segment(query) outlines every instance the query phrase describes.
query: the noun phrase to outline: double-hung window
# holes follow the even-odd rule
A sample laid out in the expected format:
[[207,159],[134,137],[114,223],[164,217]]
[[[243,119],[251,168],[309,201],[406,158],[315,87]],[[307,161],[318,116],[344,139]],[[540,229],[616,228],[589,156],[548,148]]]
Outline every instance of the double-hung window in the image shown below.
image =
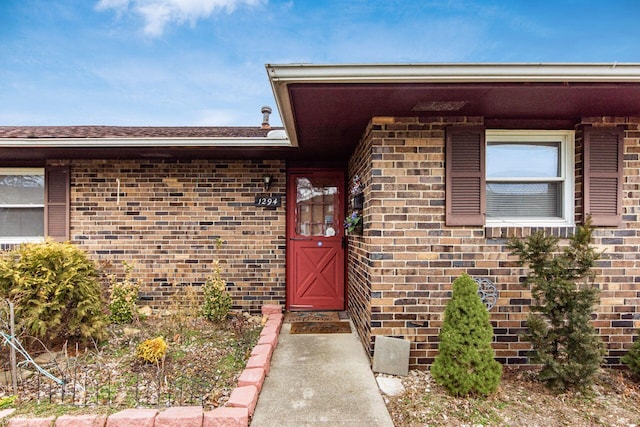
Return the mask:
[[44,168],[0,168],[0,243],[16,243],[28,241],[41,240],[45,233],[44,227],[45,183]]
[[[460,126],[448,126],[445,136],[445,220],[446,226],[573,226],[575,222],[574,211],[578,212],[583,221],[589,216],[594,226],[618,226],[622,225],[624,172],[624,128],[620,126],[608,126],[594,127],[582,124],[579,129],[581,163],[578,165],[579,177],[574,174],[575,134],[573,130],[487,130],[481,126]],[[581,184],[579,195],[574,192],[574,181],[579,178]]]
[[574,147],[574,131],[535,131],[487,130],[485,135],[486,143],[486,174],[485,179],[486,201],[486,225],[573,225],[574,199],[573,153]]

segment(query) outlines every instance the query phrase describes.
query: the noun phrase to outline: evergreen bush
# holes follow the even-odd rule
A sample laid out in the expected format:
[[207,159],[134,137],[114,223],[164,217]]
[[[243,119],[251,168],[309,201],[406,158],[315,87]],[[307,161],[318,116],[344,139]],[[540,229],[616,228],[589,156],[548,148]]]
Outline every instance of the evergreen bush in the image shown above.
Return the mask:
[[547,383],[550,387],[564,390],[572,388],[585,388],[591,384],[602,362],[604,354],[604,346],[597,332],[590,321],[595,305],[599,302],[598,289],[593,285],[594,275],[591,269],[600,255],[590,245],[593,228],[588,219],[584,225],[577,227],[575,234],[569,239],[569,245],[562,252],[558,248],[559,238],[538,232],[525,239],[513,239],[510,243],[512,253],[519,256],[519,265],[528,265],[530,270],[524,284],[530,285],[534,303],[527,322],[528,330],[526,337],[532,344],[533,350],[531,361],[542,364],[539,378]]
[[479,297],[477,284],[469,275],[464,274],[453,282],[453,292],[451,300],[447,303],[444,315],[444,321],[439,336],[439,353],[431,368],[433,378],[455,396],[462,396],[470,394],[488,395],[496,390],[500,382],[502,371],[502,365],[494,359],[494,352],[491,346],[493,334],[493,329],[489,319],[489,313]]
[[4,253],[0,261],[0,297],[7,299],[15,304],[15,313],[18,327],[39,338],[51,340],[58,338],[78,337],[101,339],[104,335],[105,327],[108,323],[104,310],[105,304],[96,266],[83,251],[69,243],[60,243],[48,240],[42,243],[32,243],[24,244]]
[[632,347],[620,360],[633,372],[637,379],[640,379],[640,329],[638,332],[638,337]]

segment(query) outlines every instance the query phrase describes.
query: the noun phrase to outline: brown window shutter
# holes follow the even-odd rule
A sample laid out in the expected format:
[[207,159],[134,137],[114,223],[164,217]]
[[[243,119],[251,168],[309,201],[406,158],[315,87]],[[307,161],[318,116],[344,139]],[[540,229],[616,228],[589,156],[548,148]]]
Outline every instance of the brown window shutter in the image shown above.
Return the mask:
[[45,235],[57,241],[65,241],[69,240],[69,214],[70,172],[69,167],[65,166],[48,166],[46,169],[45,186]]
[[446,173],[446,225],[459,226],[479,226],[484,225],[485,219],[485,131],[483,127],[467,127],[457,126],[447,128],[446,137],[446,161],[445,165]]
[[604,226],[617,226],[622,224],[622,198],[624,138],[624,131],[620,128],[595,128],[585,126],[584,137],[584,160],[585,164],[584,177],[584,196],[585,214],[591,216],[593,225]]

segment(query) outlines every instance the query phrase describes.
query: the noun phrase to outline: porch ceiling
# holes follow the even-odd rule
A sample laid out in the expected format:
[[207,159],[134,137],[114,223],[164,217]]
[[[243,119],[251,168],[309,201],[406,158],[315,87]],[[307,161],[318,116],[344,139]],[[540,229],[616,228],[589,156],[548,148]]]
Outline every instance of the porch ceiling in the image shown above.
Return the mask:
[[547,65],[507,64],[460,64],[353,66],[313,66],[301,65],[267,66],[278,106],[292,143],[316,158],[331,156],[348,156],[361,136],[370,119],[375,116],[414,117],[453,116],[483,116],[488,127],[513,128],[570,128],[585,116],[640,116],[640,64],[551,64]]

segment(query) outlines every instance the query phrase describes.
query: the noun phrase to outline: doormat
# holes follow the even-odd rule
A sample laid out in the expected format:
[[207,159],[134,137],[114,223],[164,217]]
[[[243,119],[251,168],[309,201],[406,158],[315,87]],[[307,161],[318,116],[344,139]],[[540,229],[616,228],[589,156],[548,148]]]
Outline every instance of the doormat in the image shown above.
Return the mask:
[[288,312],[285,317],[284,321],[292,323],[297,322],[336,322],[340,321],[338,312]]
[[320,334],[343,333],[351,333],[350,322],[329,322],[323,321],[321,322],[296,322],[292,323],[290,333],[293,334]]

